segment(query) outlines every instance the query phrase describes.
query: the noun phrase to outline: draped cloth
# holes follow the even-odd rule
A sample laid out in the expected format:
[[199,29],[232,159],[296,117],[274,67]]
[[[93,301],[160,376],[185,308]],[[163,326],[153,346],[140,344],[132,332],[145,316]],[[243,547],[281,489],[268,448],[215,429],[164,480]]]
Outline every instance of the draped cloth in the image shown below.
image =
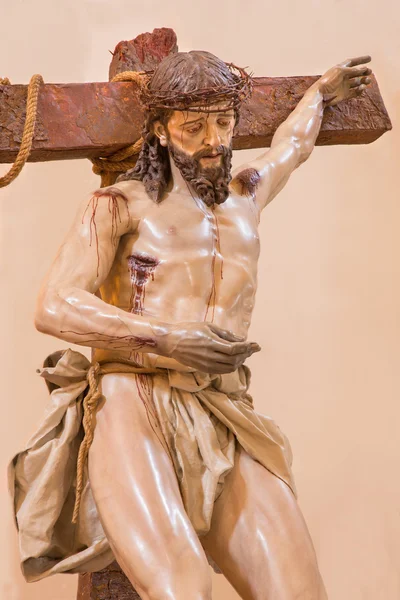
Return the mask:
[[[40,426],[22,450],[14,456],[8,468],[9,484],[18,531],[22,571],[27,581],[36,581],[57,573],[75,573],[95,571],[105,568],[115,559],[100,522],[86,469],[78,521],[75,525],[71,521],[75,498],[77,455],[83,437],[82,418],[82,402],[88,388],[87,375],[92,363],[80,353],[69,349],[50,356],[39,371],[51,391],[50,399]],[[150,377],[153,403],[176,473],[185,509],[196,532],[201,536],[209,530],[214,502],[222,491],[224,479],[234,465],[235,447],[237,442],[256,460],[288,485],[297,498],[297,494],[291,469],[292,453],[288,439],[272,419],[254,411],[252,398],[247,391],[250,380],[250,370],[244,365],[232,373],[219,375],[163,369],[151,375],[134,375],[141,378]]]

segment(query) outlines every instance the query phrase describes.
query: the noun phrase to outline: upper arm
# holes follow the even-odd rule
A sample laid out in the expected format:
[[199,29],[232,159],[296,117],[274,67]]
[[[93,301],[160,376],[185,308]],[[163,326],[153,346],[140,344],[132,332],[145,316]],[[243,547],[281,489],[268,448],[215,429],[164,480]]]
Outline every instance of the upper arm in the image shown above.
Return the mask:
[[[302,163],[304,159],[301,159],[299,148],[293,139],[289,138],[285,138],[280,140],[269,149],[256,159],[236,169],[232,175],[233,177],[232,184],[237,191],[243,195],[248,195],[253,197],[260,211],[270,202],[285,185],[294,169]],[[254,185],[246,185],[250,177],[253,179]]]
[[120,237],[129,231],[131,227],[127,196],[116,186],[100,189],[90,195],[81,203],[74,221],[66,237],[57,254],[44,283],[42,291],[50,290],[58,292],[62,288],[78,287],[92,293],[96,292],[107,276],[112,265]]

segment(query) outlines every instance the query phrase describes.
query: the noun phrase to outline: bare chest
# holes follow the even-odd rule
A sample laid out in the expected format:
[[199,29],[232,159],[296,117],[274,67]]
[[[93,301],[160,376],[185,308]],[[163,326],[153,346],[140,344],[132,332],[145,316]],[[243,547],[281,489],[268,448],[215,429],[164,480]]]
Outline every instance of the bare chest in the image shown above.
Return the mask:
[[186,196],[184,197],[169,197],[163,202],[157,205],[153,203],[141,218],[135,231],[125,236],[121,241],[119,260],[128,251],[145,253],[153,256],[160,263],[172,263],[183,260],[210,260],[215,253],[227,261],[243,261],[252,263],[257,261],[259,254],[259,244],[257,214],[252,200],[247,198],[229,199],[223,204],[212,208],[207,207]]
[[143,309],[160,314],[161,309],[171,318],[179,319],[192,308],[199,317],[208,305],[221,305],[221,310],[237,304],[238,296],[253,297],[256,285],[256,274],[259,251],[258,223],[256,210],[250,198],[229,199],[222,205],[211,208],[197,204],[192,198],[175,196],[169,197],[160,204],[151,203],[141,216],[135,229],[121,238],[114,264],[105,287],[108,291],[107,296],[109,301],[136,313],[143,314]]

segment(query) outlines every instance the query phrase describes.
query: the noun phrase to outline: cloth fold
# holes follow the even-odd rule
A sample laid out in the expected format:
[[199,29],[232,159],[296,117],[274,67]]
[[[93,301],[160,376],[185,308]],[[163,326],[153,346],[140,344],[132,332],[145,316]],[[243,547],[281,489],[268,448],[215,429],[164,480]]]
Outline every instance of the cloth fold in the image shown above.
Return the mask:
[[[80,353],[69,349],[54,354],[46,359],[44,368],[39,371],[49,387],[51,394],[41,425],[23,449],[12,460],[8,468],[9,485],[18,530],[22,571],[27,581],[36,581],[56,573],[75,573],[96,571],[106,567],[115,559],[100,522],[87,473],[82,493],[78,520],[75,525],[71,521],[75,501],[77,456],[83,436],[82,417],[82,403],[88,388],[87,375],[92,363]],[[157,369],[155,373],[138,376],[151,378],[152,398],[158,419],[173,462],[186,512],[196,532],[201,536],[209,530],[214,502],[222,492],[224,479],[234,465],[235,446],[238,442],[252,457],[286,483],[297,497],[294,479],[291,471],[292,453],[288,439],[272,419],[254,411],[252,398],[247,392],[250,381],[250,370],[244,365],[234,372],[225,375],[210,375],[198,372],[184,372],[167,369]]]

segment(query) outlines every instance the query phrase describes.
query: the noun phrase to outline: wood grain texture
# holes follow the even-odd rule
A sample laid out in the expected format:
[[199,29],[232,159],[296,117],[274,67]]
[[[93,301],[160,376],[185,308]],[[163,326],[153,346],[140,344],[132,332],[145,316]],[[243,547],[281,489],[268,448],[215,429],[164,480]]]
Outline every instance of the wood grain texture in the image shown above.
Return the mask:
[[129,41],[121,41],[115,48],[112,61],[110,65],[109,74],[110,82],[117,73],[129,70],[138,71],[147,71],[155,69],[161,60],[171,53],[178,51],[177,40],[175,32],[169,28],[154,29],[152,33],[144,33]]
[[[143,121],[143,110],[139,103],[136,83],[47,84],[41,89],[38,106],[38,116],[30,162],[84,158],[106,156],[135,141],[140,137]],[[233,146],[235,150],[268,147],[276,129],[289,115],[310,85],[317,80],[317,76],[282,78],[255,78],[254,92],[248,103],[243,106],[239,123],[235,131]],[[383,102],[376,80],[372,75],[372,83],[359,98],[348,100],[325,110],[324,118],[316,145],[349,144],[362,144],[371,143],[391,128],[391,123]],[[12,163],[19,149],[25,118],[25,109],[27,85],[2,85],[0,89],[0,163]]]
[[[136,141],[141,135],[144,113],[139,101],[137,84],[133,83],[99,83],[46,84],[40,89],[37,120],[31,154],[29,162],[85,158],[105,157]],[[269,147],[275,131],[295,107],[308,88],[317,80],[319,76],[254,78],[254,91],[250,100],[243,106],[239,123],[235,129],[233,144],[234,150]],[[347,144],[363,144],[373,142],[392,127],[374,75],[371,83],[361,97],[345,101],[334,107],[326,109],[316,145]],[[159,28],[150,33],[144,33],[129,41],[121,41],[115,48],[109,71],[110,80],[118,73],[128,70],[153,70],[165,56],[178,51],[176,34],[171,28]],[[21,142],[26,113],[27,85],[0,85],[0,163],[14,162]]]
[[141,600],[140,597],[134,589],[125,575],[117,563],[113,562],[109,567],[100,571],[93,573],[86,573],[79,576],[77,600]]

